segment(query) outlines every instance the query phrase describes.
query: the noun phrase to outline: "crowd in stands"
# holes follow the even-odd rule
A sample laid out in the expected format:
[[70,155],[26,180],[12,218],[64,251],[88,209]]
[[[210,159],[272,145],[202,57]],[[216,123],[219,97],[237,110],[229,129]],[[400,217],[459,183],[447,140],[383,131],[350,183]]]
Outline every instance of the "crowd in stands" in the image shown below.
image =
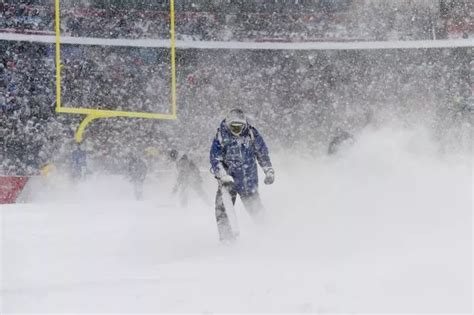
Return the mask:
[[445,0],[440,3],[440,14],[442,23],[441,31],[443,36],[449,38],[466,38],[471,37],[474,32],[474,21],[472,12],[474,12],[474,2],[470,1],[450,0]]
[[[328,143],[332,130],[342,127],[354,134],[368,124],[376,123],[382,112],[391,111],[395,116],[408,117],[416,111],[423,111],[425,117],[432,117],[438,126],[472,113],[472,86],[471,77],[474,65],[469,57],[469,48],[456,49],[357,51],[303,51],[179,50],[177,57],[178,121],[165,121],[114,119],[99,120],[86,129],[86,142],[96,158],[104,160],[127,155],[130,150],[141,152],[145,147],[154,146],[164,153],[169,148],[187,148],[204,161],[216,126],[230,107],[241,107],[249,113],[273,147],[295,147],[317,150]],[[0,173],[31,174],[53,159],[58,158],[70,146],[80,117],[55,113],[55,78],[54,45],[22,42],[0,41],[0,101]],[[122,47],[70,46],[62,48],[62,103],[66,106],[163,113],[169,111],[170,97],[170,58],[168,50]]]
[[[23,171],[28,172],[38,168],[42,158],[47,158],[49,154],[41,151],[50,145],[42,140],[54,138],[60,134],[49,133],[51,127],[57,126],[53,108],[54,80],[54,63],[49,53],[50,47],[28,43],[23,43],[0,41],[0,48],[0,109],[0,159],[3,163],[5,168],[16,167],[21,167]],[[8,161],[11,165],[5,166]]]
[[54,11],[49,1],[30,1],[26,0],[12,1],[6,1],[0,0],[0,31],[30,31],[28,30],[36,31],[49,31],[53,30],[54,15]]
[[[470,90],[469,81],[470,65],[466,49],[457,50],[447,49],[430,51],[352,52],[332,52],[192,51],[185,51],[178,60],[178,122],[139,121],[124,119],[97,121],[86,130],[86,140],[96,154],[108,157],[125,155],[130,147],[140,151],[149,145],[159,147],[162,153],[171,147],[187,148],[205,159],[207,147],[218,123],[228,109],[233,106],[243,107],[266,135],[273,147],[297,146],[316,149],[329,141],[331,131],[340,126],[354,133],[373,121],[380,111],[391,110],[402,117],[416,111],[423,111],[425,117],[444,109],[440,117],[452,117],[454,113],[463,113],[462,102],[468,101]],[[35,156],[52,157],[54,149],[60,148],[66,140],[71,142],[78,120],[68,121],[69,115],[57,115],[53,114],[54,100],[54,69],[51,56],[30,53],[41,47],[29,45],[20,50],[16,44],[10,44],[17,60],[35,65],[36,71],[30,72],[29,77],[19,81],[9,97],[8,106],[2,105],[2,129],[2,149],[10,154],[6,160],[21,161],[33,169],[40,166],[39,159],[29,159],[25,152]],[[153,82],[146,90],[144,83],[151,73],[144,70],[148,65],[141,66],[121,64],[124,77],[116,79],[114,72],[100,73],[101,64],[88,64],[101,55],[93,55],[98,51],[89,51],[90,57],[68,62],[64,73],[63,106],[92,107],[124,110],[161,112],[169,106],[169,81],[154,88],[164,91],[162,101],[153,100]],[[154,72],[157,77],[169,66],[167,61],[157,64],[161,70]],[[3,78],[16,72],[16,68],[3,69]],[[45,54],[49,48],[43,47],[39,51]]]
[[[177,2],[175,12],[176,35],[178,39],[205,40],[299,41],[312,40],[382,40],[443,38],[455,33],[465,37],[474,33],[474,25],[472,19],[472,4],[464,0],[455,0],[461,4],[453,6],[450,0],[445,0],[446,4],[440,10],[439,6],[396,1],[369,1],[363,6],[360,1],[348,0],[333,0],[297,1],[257,1],[253,2],[223,1],[216,5],[211,1],[202,1],[185,3]],[[120,1],[121,5],[113,1],[86,1],[61,1],[61,31],[63,35],[106,38],[168,38],[170,27],[169,7],[166,1],[154,5],[131,1]],[[54,28],[54,2],[45,0],[22,0],[18,1],[0,0],[0,31],[25,30],[53,33]]]

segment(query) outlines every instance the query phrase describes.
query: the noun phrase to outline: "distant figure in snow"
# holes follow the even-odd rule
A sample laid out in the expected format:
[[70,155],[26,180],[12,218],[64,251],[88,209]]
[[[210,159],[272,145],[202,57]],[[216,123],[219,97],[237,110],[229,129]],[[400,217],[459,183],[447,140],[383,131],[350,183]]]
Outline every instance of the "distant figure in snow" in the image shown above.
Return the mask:
[[202,186],[203,181],[199,170],[195,163],[185,154],[179,159],[177,150],[171,150],[169,156],[170,154],[170,159],[176,163],[177,172],[178,172],[176,183],[173,188],[173,193],[179,193],[180,205],[183,207],[187,207],[188,202],[188,198],[190,189],[194,190],[200,198],[204,200],[204,202],[208,203],[207,197],[205,192]]
[[87,164],[87,152],[83,149],[81,144],[80,143],[76,143],[74,149],[71,154],[71,174],[73,179],[75,180],[79,180],[83,178],[84,178],[86,170]]
[[127,176],[131,182],[133,186],[135,197],[138,200],[142,199],[143,195],[143,186],[148,170],[146,163],[139,155],[135,153],[131,153],[127,158],[127,164],[126,168]]
[[353,135],[339,127],[337,127],[328,147],[328,154],[331,155],[336,154],[338,150],[343,143],[351,143],[355,140],[354,139]]
[[220,241],[233,241],[239,234],[235,219],[234,206],[237,195],[239,195],[246,209],[255,220],[259,221],[263,220],[264,211],[258,191],[258,179],[257,160],[265,174],[264,183],[268,185],[274,182],[275,173],[271,163],[267,146],[257,129],[249,124],[243,111],[239,109],[232,109],[220,125],[211,146],[210,155],[211,170],[218,182],[218,187],[215,204],[215,212]]

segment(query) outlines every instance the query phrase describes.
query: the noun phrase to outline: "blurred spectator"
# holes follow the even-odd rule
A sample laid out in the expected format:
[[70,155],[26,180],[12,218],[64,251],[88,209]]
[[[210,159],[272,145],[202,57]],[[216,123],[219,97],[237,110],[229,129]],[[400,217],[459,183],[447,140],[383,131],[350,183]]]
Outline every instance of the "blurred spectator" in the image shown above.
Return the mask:
[[86,173],[87,163],[87,152],[83,149],[81,144],[76,143],[72,152],[71,153],[71,167],[72,177],[74,180],[78,180],[83,179]]

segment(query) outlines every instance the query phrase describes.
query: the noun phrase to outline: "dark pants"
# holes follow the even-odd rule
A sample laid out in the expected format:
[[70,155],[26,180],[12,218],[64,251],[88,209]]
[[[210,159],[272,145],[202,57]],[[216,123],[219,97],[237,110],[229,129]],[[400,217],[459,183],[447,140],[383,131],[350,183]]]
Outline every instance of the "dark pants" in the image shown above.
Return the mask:
[[208,197],[205,192],[200,182],[194,182],[190,183],[183,183],[177,186],[178,192],[179,192],[180,206],[184,208],[187,207],[188,203],[188,198],[189,192],[191,189],[195,191],[199,197],[200,198],[208,205],[211,206]]
[[[220,240],[230,240],[234,239],[239,235],[239,231],[233,231],[229,221],[228,215],[226,211],[225,205],[223,199],[223,193],[228,193],[223,189],[226,189],[230,194],[231,199],[234,206],[236,199],[238,193],[231,187],[223,188],[220,182],[219,185],[216,196],[215,207],[216,218],[219,235]],[[257,223],[261,223],[263,220],[264,210],[258,191],[250,195],[239,195],[246,210]]]

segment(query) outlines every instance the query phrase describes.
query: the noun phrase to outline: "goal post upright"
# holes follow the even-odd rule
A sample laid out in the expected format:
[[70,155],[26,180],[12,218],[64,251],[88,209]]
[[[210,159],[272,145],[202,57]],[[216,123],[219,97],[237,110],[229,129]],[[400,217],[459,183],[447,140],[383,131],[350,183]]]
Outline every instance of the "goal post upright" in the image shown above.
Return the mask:
[[171,67],[171,96],[172,116],[176,117],[176,50],[175,27],[175,17],[174,0],[170,0],[170,33]]
[[177,120],[176,82],[176,52],[175,23],[174,0],[170,0],[170,7],[169,11],[170,23],[170,31],[171,79],[170,97],[171,109],[171,113],[158,113],[138,112],[111,110],[97,109],[81,107],[63,107],[61,100],[61,40],[60,17],[60,0],[55,0],[55,56],[56,78],[55,82],[56,90],[56,97],[55,112],[60,113],[77,114],[86,116],[79,125],[75,134],[75,140],[80,144],[83,140],[83,134],[87,125],[96,119],[117,117],[138,118],[162,120]]
[[55,0],[55,53],[56,87],[56,111],[59,112],[61,105],[61,59],[60,28],[60,0]]

